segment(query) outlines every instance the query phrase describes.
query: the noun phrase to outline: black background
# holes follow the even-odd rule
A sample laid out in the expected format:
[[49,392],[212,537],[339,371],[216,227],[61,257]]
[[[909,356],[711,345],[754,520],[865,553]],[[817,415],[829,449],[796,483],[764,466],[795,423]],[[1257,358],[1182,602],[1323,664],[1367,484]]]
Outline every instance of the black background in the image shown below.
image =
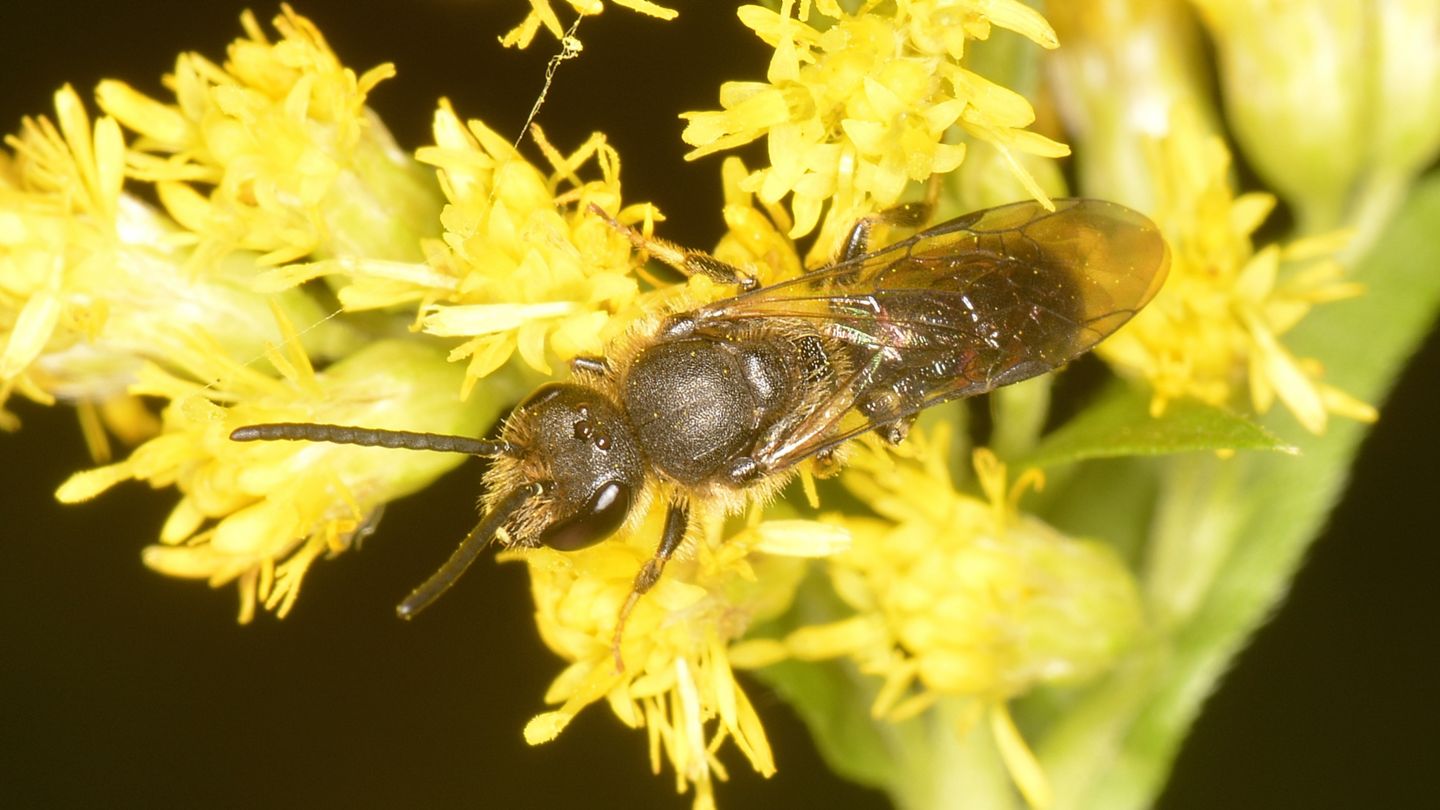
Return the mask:
[[[478,469],[466,465],[417,498],[394,505],[363,552],[316,565],[293,616],[280,623],[266,614],[248,628],[235,625],[236,593],[155,576],[139,563],[139,550],[155,536],[174,495],[130,483],[85,506],[60,508],[50,493],[87,459],[71,413],[19,405],[25,429],[0,441],[0,803],[12,807],[368,807],[688,806],[670,779],[647,773],[644,735],[622,728],[603,706],[589,709],[554,743],[530,749],[519,734],[560,665],[535,637],[522,568],[483,564],[418,623],[395,621],[394,602],[437,567],[472,521]],[[1314,549],[1285,609],[1267,626],[1214,698],[1179,759],[1163,808],[1406,807],[1433,793],[1437,683],[1434,580],[1440,573],[1432,525],[1440,431],[1433,429],[1440,343],[1432,337],[1402,381],[1359,459],[1352,488]],[[601,128],[621,152],[626,200],[655,200],[670,217],[665,233],[686,244],[710,245],[720,234],[717,158],[684,164],[676,110],[714,108],[719,80],[762,76],[766,50],[738,24],[728,3],[674,1],[682,17],[666,24],[615,8],[581,26],[585,54],[562,68],[540,121],[562,149]],[[394,60],[400,70],[371,99],[406,148],[426,143],[435,99],[448,95],[463,117],[480,116],[502,133],[519,131],[555,43],[543,34],[529,52],[503,51],[494,40],[524,14],[525,2],[311,2],[298,9],[316,21],[346,64],[359,69]],[[8,11],[0,43],[0,131],[15,131],[21,113],[51,113],[51,92],[68,80],[86,97],[100,77],[122,78],[152,93],[182,48],[219,58],[238,28],[239,2],[57,2]],[[731,755],[733,778],[719,790],[722,807],[884,807],[884,797],[830,777],[789,709],[757,684],[749,688],[778,752],[779,775],[762,781]]]

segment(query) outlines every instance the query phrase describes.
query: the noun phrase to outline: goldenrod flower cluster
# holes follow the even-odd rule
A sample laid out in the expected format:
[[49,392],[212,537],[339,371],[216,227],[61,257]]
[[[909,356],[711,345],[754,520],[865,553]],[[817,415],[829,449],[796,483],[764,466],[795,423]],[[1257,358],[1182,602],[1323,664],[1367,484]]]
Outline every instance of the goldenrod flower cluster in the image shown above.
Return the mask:
[[[284,6],[273,41],[249,13],[222,63],[185,53],[165,81],[174,98],[152,99],[115,80],[97,87],[98,121],[71,87],[56,93],[54,119],[28,118],[0,156],[0,428],[19,427],[4,405],[10,396],[80,407],[99,467],[75,474],[57,493],[64,502],[86,500],[129,478],[176,489],[180,497],[144,562],[163,574],[238,586],[242,622],[263,608],[285,615],[314,561],[353,549],[374,527],[387,503],[424,487],[461,457],[313,443],[235,443],[227,437],[240,425],[302,421],[477,436],[530,386],[578,355],[599,355],[663,313],[727,292],[704,276],[667,286],[638,266],[635,249],[663,218],[655,206],[622,198],[619,154],[599,132],[572,149],[556,148],[537,125],[527,147],[439,101],[429,144],[410,153],[396,145],[366,99],[394,68],[347,68],[311,22]],[[631,605],[638,569],[654,556],[670,484],[648,485],[643,513],[605,543],[565,554],[505,534],[503,558],[527,565],[541,638],[565,663],[523,736],[534,745],[555,738],[585,707],[602,702],[626,725],[647,730],[653,769],[669,766],[700,809],[713,806],[727,741],[762,775],[777,768],[756,707],[734,673],[775,664],[848,667],[879,726],[941,716],[957,742],[985,723],[1005,791],[1043,808],[1057,795],[1029,727],[1023,736],[1011,708],[1040,689],[1066,689],[1116,671],[1151,631],[1135,559],[1020,507],[1039,471],[1008,467],[990,450],[965,448],[975,475],[954,474],[955,413],[916,428],[898,451],[866,436],[836,456],[849,464],[836,486],[798,475],[823,517],[805,520],[771,488],[694,508],[690,534],[653,589]],[[781,0],[775,7],[741,6],[739,19],[775,51],[763,77],[724,83],[717,110],[684,113],[692,159],[765,140],[764,165],[723,161],[726,233],[713,254],[770,285],[827,262],[856,220],[939,187],[983,146],[1000,157],[998,173],[1047,206],[1050,200],[1026,162],[1070,154],[1029,101],[975,64],[997,28],[1032,56],[1062,46],[1046,18],[1019,0]],[[1268,193],[1234,191],[1230,150],[1197,113],[1148,87],[1145,167],[1124,181],[1171,242],[1171,279],[1152,303],[1099,351],[1122,374],[1144,381],[1156,416],[1181,399],[1263,413],[1278,400],[1317,435],[1332,414],[1373,420],[1374,409],[1322,380],[1320,361],[1296,356],[1282,339],[1316,305],[1361,294],[1338,260],[1344,233],[1257,246],[1255,233],[1276,203]],[[542,27],[567,43],[576,31],[556,14],[598,15],[603,0],[530,0],[528,16],[501,41],[524,48]],[[613,0],[614,5],[668,20],[676,10],[644,0]],[[108,464],[107,432],[135,448]],[[1217,30],[1234,18],[1199,2]]]
[[[268,301],[295,321],[316,324],[325,314],[313,301],[293,293],[268,298],[248,290],[249,274],[245,260],[196,263],[193,234],[125,189],[127,150],[119,124],[108,116],[92,123],[78,94],[68,86],[55,94],[56,122],[28,118],[20,136],[7,139],[14,157],[0,156],[0,336],[5,342],[0,358],[0,422],[12,429],[18,424],[2,405],[13,392],[47,405],[63,399],[94,415],[96,427],[86,434],[98,458],[108,453],[100,421],[131,440],[145,437],[149,420],[125,403],[132,395],[126,390],[146,361],[160,362],[186,351],[185,336],[205,328],[227,354],[256,358],[277,334]],[[335,329],[321,327],[307,332],[305,346],[328,354],[342,339]]]
[[[550,375],[547,350],[560,359],[603,352],[604,339],[621,331],[610,319],[635,303],[640,287],[630,271],[630,242],[590,211],[592,204],[629,222],[652,221],[658,213],[649,205],[621,207],[618,156],[599,134],[566,156],[549,145],[537,127],[533,132],[551,166],[548,177],[521,157],[514,147],[477,120],[464,125],[443,101],[435,122],[436,145],[417,151],[419,161],[435,166],[448,203],[441,218],[445,233],[442,244],[427,243],[427,277],[405,285],[404,279],[380,279],[391,285],[389,301],[357,280],[357,295],[369,295],[366,305],[416,297],[423,301],[420,325],[425,332],[443,337],[464,336],[471,338],[453,351],[452,358],[470,357],[466,387],[502,365],[516,350],[532,369]],[[577,174],[591,160],[599,164],[600,180],[581,181]]]
[[483,409],[459,408],[453,393],[460,376],[438,350],[406,341],[387,341],[368,345],[316,374],[292,333],[288,355],[271,354],[278,376],[234,362],[204,334],[196,333],[166,358],[166,367],[148,362],[128,389],[131,394],[166,399],[161,434],[139,445],[125,461],[75,474],[56,492],[62,502],[86,501],[123,480],[136,479],[156,487],[174,485],[182,496],[160,531],[160,543],[144,550],[144,564],[166,575],[204,580],[214,587],[235,582],[240,592],[240,621],[252,620],[257,603],[283,617],[293,605],[308,567],[320,556],[332,556],[356,546],[378,521],[385,503],[420,489],[459,463],[464,457],[428,454],[399,467],[383,449],[313,445],[300,450],[274,445],[239,445],[228,438],[233,428],[264,422],[290,421],[391,426],[396,429],[467,433],[481,429]]
[[765,82],[727,82],[720,88],[721,111],[686,113],[685,141],[695,147],[688,157],[697,158],[766,137],[770,165],[751,173],[743,185],[769,205],[790,196],[791,236],[808,235],[825,216],[817,246],[821,258],[827,258],[854,219],[897,204],[908,183],[955,171],[967,155],[962,135],[994,146],[1035,199],[1049,199],[1016,156],[1018,152],[1058,158],[1068,153],[1068,148],[1026,128],[1035,120],[1034,110],[1024,98],[964,67],[966,41],[988,38],[992,26],[1009,28],[1045,47],[1056,47],[1054,32],[1037,13],[1015,0],[981,4],[964,0],[915,0],[897,3],[893,14],[847,13],[834,2],[816,2],[816,14],[808,20],[803,6],[797,19],[794,0],[784,0],[778,12],[759,6],[742,6],[740,19],[775,50]]
[[1275,206],[1275,197],[1259,191],[1236,196],[1230,183],[1231,157],[1221,138],[1203,132],[1193,115],[1179,114],[1172,132],[1153,148],[1158,197],[1156,217],[1172,248],[1171,278],[1151,305],[1114,339],[1102,345],[1099,352],[1122,370],[1143,376],[1152,387],[1152,412],[1159,415],[1170,401],[1191,398],[1219,406],[1233,406],[1246,395],[1255,412],[1264,414],[1278,398],[1313,434],[1324,431],[1329,412],[1369,422],[1375,418],[1374,408],[1319,380],[1322,370],[1318,361],[1294,357],[1280,338],[1316,305],[1359,295],[1364,290],[1347,279],[1335,256],[1348,237],[1344,232],[1305,239],[1289,245],[1253,246],[1252,236]]
[[547,646],[572,663],[550,685],[545,701],[560,707],[537,716],[524,731],[532,745],[552,740],[586,705],[604,700],[625,725],[648,730],[652,768],[658,773],[664,761],[674,769],[677,790],[695,787],[697,808],[714,806],[713,782],[727,773],[716,754],[722,743],[731,740],[757,772],[769,776],[776,766],[757,711],[735,677],[731,651],[753,625],[788,610],[807,558],[829,556],[849,546],[849,534],[843,528],[802,520],[765,520],[726,537],[718,514],[711,514],[691,553],[670,563],[662,580],[630,613],[618,651],[614,648],[616,619],[631,590],[636,571],[651,557],[663,520],[663,510],[654,509],[641,528],[572,555],[545,549],[511,552],[529,565],[538,627]]
[[257,251],[260,264],[279,265],[305,257],[359,254],[377,258],[418,258],[417,238],[434,232],[435,196],[409,157],[399,150],[378,118],[365,107],[366,96],[395,70],[387,63],[358,74],[342,65],[313,24],[287,8],[275,21],[281,40],[271,43],[251,13],[241,18],[248,36],[234,42],[221,66],[196,53],[182,54],[166,83],[175,95],[173,103],[148,98],[120,81],[103,81],[95,91],[100,107],[140,137],[127,155],[131,177],[152,183],[166,210],[198,246],[197,264],[210,264],[231,250]]
[[[1252,166],[1314,232],[1347,224],[1372,239],[1410,180],[1431,164],[1440,145],[1440,95],[1434,91],[1440,79],[1440,56],[1435,33],[1440,24],[1440,6],[1426,0],[1396,0],[1380,4],[1319,0],[1279,3],[1262,0],[1193,0],[1214,42],[1225,106],[1236,142],[1243,148]],[[1276,32],[1286,32],[1284,47],[1275,47]]]
[[974,467],[983,498],[956,491],[948,467],[950,436],[943,423],[932,436],[916,431],[907,440],[907,459],[863,447],[850,458],[843,479],[846,489],[876,510],[880,518],[832,514],[829,518],[852,536],[852,549],[828,558],[833,588],[854,613],[843,620],[800,628],[778,643],[756,645],[746,653],[814,660],[847,657],[864,673],[881,680],[870,712],[886,722],[902,722],[946,702],[956,704],[956,736],[965,736],[970,725],[985,719],[1014,782],[1034,807],[1048,806],[1051,788],[1009,715],[1007,702],[1043,684],[1083,681],[1110,666],[1133,640],[1141,625],[1141,605],[1133,578],[1117,555],[1102,543],[1077,541],[1018,509],[1024,491],[1043,480],[1034,469],[1009,485],[1005,466],[986,448],[974,452]]

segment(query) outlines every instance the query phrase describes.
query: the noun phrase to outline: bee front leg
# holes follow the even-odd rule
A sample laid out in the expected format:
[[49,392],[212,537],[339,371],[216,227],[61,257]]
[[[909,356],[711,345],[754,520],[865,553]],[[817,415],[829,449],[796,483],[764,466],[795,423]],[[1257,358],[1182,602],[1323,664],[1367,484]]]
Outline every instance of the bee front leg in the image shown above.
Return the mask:
[[570,362],[572,374],[585,373],[603,377],[609,376],[611,370],[610,365],[604,357],[581,355],[573,358]]
[[688,505],[679,501],[672,501],[668,507],[661,539],[653,557],[638,572],[630,593],[620,611],[612,641],[612,647],[617,673],[622,673],[624,669],[621,647],[624,629],[631,612],[641,597],[651,589],[658,581],[666,564],[683,542],[690,523]]
[[738,285],[741,289],[747,291],[756,289],[760,282],[752,275],[705,252],[686,248],[665,240],[645,235],[613,218],[597,205],[592,204],[589,210],[602,218],[613,228],[628,238],[637,249],[666,264],[688,277],[698,274],[707,276],[721,283]]

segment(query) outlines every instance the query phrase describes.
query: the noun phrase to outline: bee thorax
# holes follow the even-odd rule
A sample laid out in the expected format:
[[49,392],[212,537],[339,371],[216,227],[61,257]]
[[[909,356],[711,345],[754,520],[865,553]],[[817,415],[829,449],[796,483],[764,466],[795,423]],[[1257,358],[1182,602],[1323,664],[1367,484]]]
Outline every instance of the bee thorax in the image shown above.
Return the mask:
[[622,396],[638,440],[651,464],[680,484],[691,486],[722,478],[728,480],[732,461],[747,454],[761,434],[791,406],[799,368],[793,343],[773,336],[722,340],[699,336],[656,344],[637,356],[624,380]]

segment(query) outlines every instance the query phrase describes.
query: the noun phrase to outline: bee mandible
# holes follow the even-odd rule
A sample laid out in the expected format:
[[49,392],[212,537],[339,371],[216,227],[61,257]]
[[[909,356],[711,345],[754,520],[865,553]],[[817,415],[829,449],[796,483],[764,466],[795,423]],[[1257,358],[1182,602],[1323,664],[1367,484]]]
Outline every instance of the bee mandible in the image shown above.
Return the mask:
[[873,430],[889,444],[900,443],[919,412],[933,405],[986,392],[1059,368],[1117,330],[1156,294],[1166,275],[1169,251],[1152,221],[1125,206],[1092,199],[1061,199],[1051,212],[1033,200],[977,211],[874,250],[869,244],[875,224],[914,216],[903,209],[857,222],[834,263],[764,287],[743,271],[708,254],[643,236],[592,207],[640,248],[687,275],[699,273],[739,287],[737,295],[688,310],[651,317],[609,346],[605,356],[573,359],[570,381],[545,383],[512,409],[495,440],[311,423],[272,423],[237,428],[230,437],[238,441],[286,439],[465,453],[494,459],[484,476],[483,517],[445,564],[398,605],[397,614],[408,619],[435,601],[497,536],[506,544],[574,551],[598,543],[624,527],[636,527],[657,497],[665,501],[666,517],[654,555],[639,569],[614,631],[615,658],[626,618],[685,540],[698,508],[712,503],[732,514],[782,487],[805,459],[832,463],[844,442]]

